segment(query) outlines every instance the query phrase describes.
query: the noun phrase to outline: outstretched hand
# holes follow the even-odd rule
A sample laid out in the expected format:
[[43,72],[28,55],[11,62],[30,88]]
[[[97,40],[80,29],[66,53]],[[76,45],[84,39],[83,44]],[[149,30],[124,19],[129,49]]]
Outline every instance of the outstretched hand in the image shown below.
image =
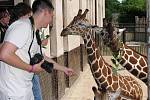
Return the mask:
[[73,69],[65,67],[64,72],[67,76],[71,76],[75,74],[74,73]]

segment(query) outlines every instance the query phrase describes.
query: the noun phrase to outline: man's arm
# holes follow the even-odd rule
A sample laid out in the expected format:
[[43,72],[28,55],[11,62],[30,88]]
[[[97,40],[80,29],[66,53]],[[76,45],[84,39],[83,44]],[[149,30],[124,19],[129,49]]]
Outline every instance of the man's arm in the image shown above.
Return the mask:
[[[15,53],[17,49],[17,47],[13,44],[9,42],[4,42],[4,43],[1,48],[0,51],[0,60],[1,60],[6,63],[12,66],[15,66],[17,68],[28,71],[32,68],[32,66],[26,63],[18,57]],[[37,73],[43,70],[40,66],[42,62],[38,63],[40,64],[35,64],[34,67],[34,71],[32,71]]]
[[0,49],[2,45],[2,44],[1,42],[0,45]]
[[44,59],[49,62],[52,63],[53,63],[54,67],[52,67],[56,70],[63,71],[65,74],[70,76],[70,75],[74,74],[73,70],[70,68],[68,68],[57,63],[52,59],[48,57],[45,55],[44,54]]

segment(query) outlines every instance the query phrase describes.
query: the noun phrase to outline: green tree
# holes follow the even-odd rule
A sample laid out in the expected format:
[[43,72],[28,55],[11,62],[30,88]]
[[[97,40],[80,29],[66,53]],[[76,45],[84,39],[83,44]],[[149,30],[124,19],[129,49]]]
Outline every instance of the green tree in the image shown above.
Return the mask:
[[134,23],[135,21],[135,16],[140,16],[138,17],[142,16],[146,16],[146,0],[123,0],[123,1],[120,5],[120,13],[119,22],[122,23]]
[[113,13],[118,13],[120,14],[119,21],[120,22],[127,22],[125,23],[130,22],[128,23],[132,22],[131,23],[133,22],[134,24],[135,19],[134,21],[135,16],[146,16],[146,0],[123,0],[121,4],[118,0],[105,0],[106,10],[105,8],[106,14],[106,18],[108,19],[112,18]]
[[136,16],[142,16],[146,14],[146,0],[124,0],[121,5],[121,9],[120,12],[123,13],[124,13]]
[[105,0],[106,7],[105,11],[106,9],[106,18],[112,18],[112,14],[114,13],[118,13],[119,11],[120,2],[116,0]]

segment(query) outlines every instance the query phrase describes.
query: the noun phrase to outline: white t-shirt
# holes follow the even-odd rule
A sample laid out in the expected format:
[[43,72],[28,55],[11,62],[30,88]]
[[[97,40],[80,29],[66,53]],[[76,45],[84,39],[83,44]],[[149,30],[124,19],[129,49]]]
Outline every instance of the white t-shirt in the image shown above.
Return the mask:
[[[4,98],[12,98],[10,100],[34,100],[32,90],[32,82],[31,82],[33,75],[33,73],[30,73],[24,70],[16,68],[7,64],[3,62],[0,62],[0,100],[8,100]],[[30,59],[29,57],[28,50],[30,45],[33,38],[33,33],[31,24],[29,19],[21,19],[15,22],[11,25],[10,26],[6,32],[5,38],[4,41],[7,41],[13,44],[18,48],[16,52],[17,55],[25,62],[29,64]],[[34,40],[30,51],[31,55],[32,56],[40,51],[40,48],[38,44],[37,43],[36,36],[34,33]]]

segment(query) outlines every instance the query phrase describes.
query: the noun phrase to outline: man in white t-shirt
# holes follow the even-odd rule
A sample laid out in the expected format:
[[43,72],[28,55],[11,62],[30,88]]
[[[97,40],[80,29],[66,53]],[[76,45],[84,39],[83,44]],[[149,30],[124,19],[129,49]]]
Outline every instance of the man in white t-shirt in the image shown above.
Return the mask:
[[[48,24],[52,25],[53,13],[54,8],[50,1],[46,0],[35,0],[33,3],[32,7],[33,13],[33,18],[34,24],[31,24],[30,20],[28,19],[21,19],[13,23],[8,29],[5,36],[4,43],[1,48],[0,51],[0,61],[1,59],[0,66],[0,100],[34,100],[32,89],[32,80],[31,82],[34,73],[38,73],[42,71],[41,64],[44,62],[42,61],[39,63],[33,65],[33,66],[29,64],[30,62],[30,58],[28,52],[29,47],[32,41],[32,47],[31,45],[30,53],[32,57],[37,53],[40,53],[40,46],[38,45],[35,33],[34,34],[34,40],[33,37],[33,30],[32,30],[34,27],[34,31],[38,30],[42,28],[47,28]],[[48,57],[44,55],[44,60],[46,60],[51,63],[53,63],[54,69],[59,70],[64,72],[68,75],[72,75],[73,74],[73,70],[60,65]]]

